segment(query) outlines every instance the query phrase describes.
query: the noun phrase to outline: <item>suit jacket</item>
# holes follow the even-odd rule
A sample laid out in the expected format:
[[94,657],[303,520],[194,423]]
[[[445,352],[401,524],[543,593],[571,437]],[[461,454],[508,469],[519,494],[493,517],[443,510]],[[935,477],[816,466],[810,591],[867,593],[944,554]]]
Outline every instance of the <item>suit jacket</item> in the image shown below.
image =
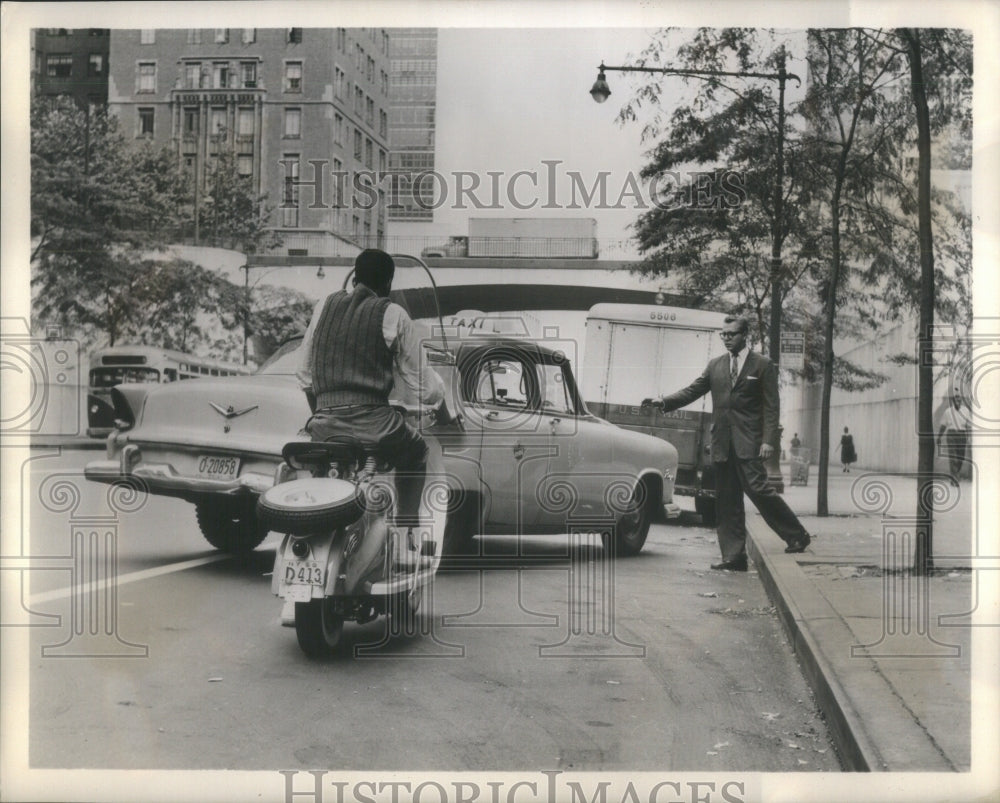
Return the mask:
[[711,391],[712,397],[712,456],[714,461],[727,461],[731,444],[737,457],[741,459],[754,459],[759,457],[761,443],[776,443],[778,435],[779,408],[777,372],[770,359],[750,350],[735,384],[731,386],[730,369],[731,360],[728,352],[710,361],[703,373],[686,388],[661,399],[665,411],[679,409]]

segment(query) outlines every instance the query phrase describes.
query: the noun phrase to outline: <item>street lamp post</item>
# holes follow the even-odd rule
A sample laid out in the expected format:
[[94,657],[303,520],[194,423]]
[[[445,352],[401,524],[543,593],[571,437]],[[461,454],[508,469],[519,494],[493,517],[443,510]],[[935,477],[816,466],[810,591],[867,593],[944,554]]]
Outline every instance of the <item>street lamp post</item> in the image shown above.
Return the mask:
[[[606,78],[606,71],[657,73],[710,80],[723,77],[756,78],[777,81],[779,91],[777,129],[777,162],[775,174],[773,213],[771,224],[771,257],[770,282],[771,304],[769,326],[769,356],[777,366],[780,362],[780,344],[782,275],[783,271],[781,254],[784,236],[782,222],[783,208],[785,100],[785,89],[787,81],[791,78],[801,85],[801,80],[797,75],[787,72],[785,52],[783,46],[778,53],[778,72],[733,71],[685,69],[666,67],[610,66],[600,63],[598,76],[589,93],[596,103],[604,103],[612,94]],[[769,481],[779,492],[783,492],[783,481],[780,469],[780,434],[778,443],[774,444],[773,456],[766,463]]]

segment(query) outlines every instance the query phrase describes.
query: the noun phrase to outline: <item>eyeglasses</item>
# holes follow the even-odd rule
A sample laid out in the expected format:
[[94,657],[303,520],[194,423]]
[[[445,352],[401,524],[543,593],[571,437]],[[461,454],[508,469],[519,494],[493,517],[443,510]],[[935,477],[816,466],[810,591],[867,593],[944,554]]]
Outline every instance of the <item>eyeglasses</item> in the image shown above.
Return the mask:
[[720,331],[719,334],[721,338],[725,339],[733,337],[740,335],[745,333],[738,331]]

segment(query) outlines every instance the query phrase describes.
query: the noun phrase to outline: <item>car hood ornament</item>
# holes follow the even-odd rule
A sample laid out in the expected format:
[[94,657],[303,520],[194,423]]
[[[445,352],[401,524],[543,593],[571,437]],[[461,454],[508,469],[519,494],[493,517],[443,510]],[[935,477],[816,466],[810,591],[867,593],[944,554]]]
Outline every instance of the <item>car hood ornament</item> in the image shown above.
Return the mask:
[[209,402],[210,406],[217,412],[225,418],[230,419],[243,415],[253,410],[257,409],[260,405],[255,405],[238,410],[236,410],[232,404],[225,408],[213,402]]

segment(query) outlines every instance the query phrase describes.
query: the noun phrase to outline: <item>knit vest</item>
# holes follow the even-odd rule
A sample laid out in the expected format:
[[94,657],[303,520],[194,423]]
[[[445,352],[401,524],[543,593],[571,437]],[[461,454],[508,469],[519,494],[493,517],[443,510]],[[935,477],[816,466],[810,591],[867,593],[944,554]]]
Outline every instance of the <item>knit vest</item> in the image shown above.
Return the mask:
[[351,293],[341,291],[331,294],[326,301],[315,330],[312,344],[313,390],[317,398],[317,408],[354,404],[387,404],[393,383],[392,371],[393,356],[385,342],[382,327],[389,300],[378,296],[366,286],[358,284]]

